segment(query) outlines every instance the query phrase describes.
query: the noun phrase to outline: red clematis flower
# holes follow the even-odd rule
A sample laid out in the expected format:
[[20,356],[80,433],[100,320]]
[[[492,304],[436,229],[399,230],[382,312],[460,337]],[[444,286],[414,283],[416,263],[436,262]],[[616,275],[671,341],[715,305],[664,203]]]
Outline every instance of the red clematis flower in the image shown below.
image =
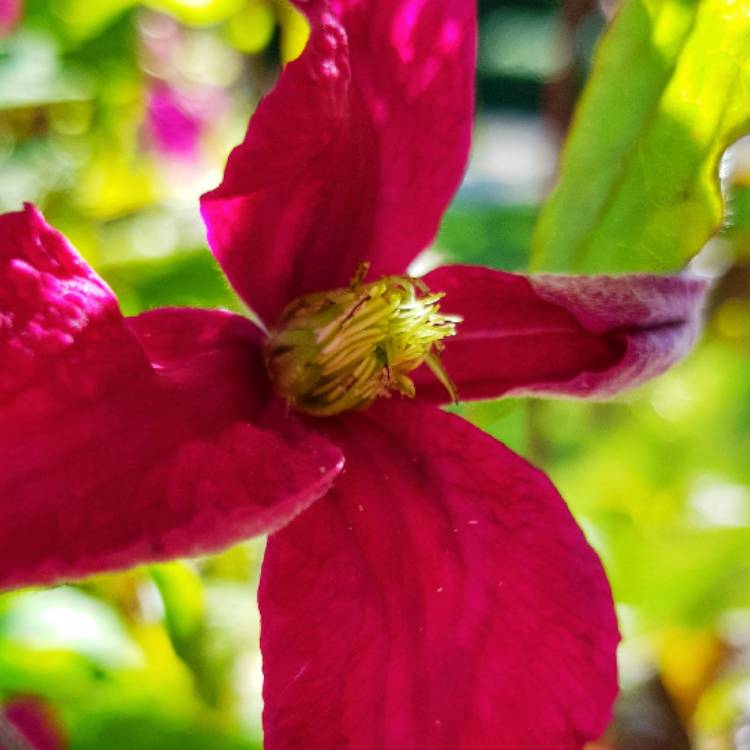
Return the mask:
[[163,309],[124,319],[110,290],[32,207],[0,218],[0,586],[48,583],[139,562],[206,553],[257,533],[271,532],[260,587],[267,750],[487,750],[499,748],[573,750],[604,730],[616,690],[615,650],[618,637],[611,596],[600,564],[554,488],[542,474],[473,426],[440,409],[455,387],[463,400],[526,392],[603,397],[655,376],[687,352],[695,338],[703,284],[681,277],[526,277],[479,268],[447,266],[418,281],[400,274],[431,238],[464,169],[470,139],[476,30],[474,3],[461,0],[296,0],[312,24],[309,44],[254,114],[245,142],[232,153],[222,185],[202,201],[211,246],[235,288],[270,328],[270,335],[242,316],[215,310]]

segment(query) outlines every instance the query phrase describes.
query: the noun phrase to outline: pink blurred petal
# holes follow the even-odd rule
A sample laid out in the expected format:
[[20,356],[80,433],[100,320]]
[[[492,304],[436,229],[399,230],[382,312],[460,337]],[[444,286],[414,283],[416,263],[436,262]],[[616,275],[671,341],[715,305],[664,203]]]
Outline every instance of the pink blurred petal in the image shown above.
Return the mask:
[[269,388],[260,355],[257,329],[245,319],[222,311],[160,310],[125,321],[111,292],[58,233],[48,227],[34,208],[0,217],[0,390],[0,550],[0,587],[56,581],[151,560],[204,553],[283,524],[326,491],[342,465],[339,451],[288,419],[274,418],[272,430],[267,428],[266,402]]
[[[63,750],[67,745],[65,738],[65,733],[51,706],[39,698],[30,696],[14,698],[0,709],[0,713],[11,726],[11,732],[18,733],[23,741],[34,750]],[[13,747],[4,747],[0,732],[0,750],[14,750]]]
[[164,154],[191,161],[197,157],[204,123],[174,88],[162,83],[156,83],[149,93],[147,107],[147,122],[149,131],[157,148]]
[[[442,359],[463,400],[533,393],[603,399],[641,384],[661,374],[690,351],[700,329],[702,307],[707,289],[705,281],[685,276],[546,276],[526,277],[478,267],[445,266],[424,277],[431,290],[447,293],[440,309],[465,317],[455,338],[447,340]],[[444,389],[424,367],[416,376],[418,397],[442,403],[447,401]]]
[[262,619],[261,645],[264,657],[265,743],[266,750],[368,750],[425,748],[431,750],[495,750],[499,749],[576,750],[605,729],[616,690],[615,652],[618,636],[610,592],[601,565],[568,512],[563,501],[544,475],[467,422],[429,406],[404,402],[382,402],[365,412],[325,423],[325,433],[344,448],[348,466],[327,496],[269,539],[259,594]]
[[312,27],[310,42],[301,57],[287,66],[275,90],[261,104],[251,122],[246,139],[230,156],[222,186],[203,197],[202,212],[208,226],[210,245],[237,291],[268,323],[273,322],[283,306],[299,294],[347,285],[361,260],[370,260],[373,274],[402,273],[410,261],[434,236],[440,217],[458,185],[465,166],[472,121],[475,44],[475,3],[462,0],[345,0],[298,0],[297,5],[306,11]]
[[24,4],[22,0],[0,0],[0,37],[7,35],[13,30],[20,21],[22,17],[24,9]]

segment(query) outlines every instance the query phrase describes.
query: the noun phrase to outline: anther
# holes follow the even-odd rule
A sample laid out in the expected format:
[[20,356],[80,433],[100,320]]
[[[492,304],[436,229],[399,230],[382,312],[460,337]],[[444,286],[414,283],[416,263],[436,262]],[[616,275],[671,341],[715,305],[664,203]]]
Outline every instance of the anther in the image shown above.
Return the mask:
[[422,281],[405,276],[388,276],[366,284],[367,264],[362,264],[348,288],[302,296],[287,306],[265,344],[266,365],[276,391],[294,409],[319,416],[327,416],[365,408],[377,398],[396,392],[407,397],[414,397],[415,387],[408,373],[425,363],[456,401],[456,391],[438,356],[443,347],[442,339],[453,336],[460,317],[441,313],[439,304],[444,294],[431,294]]

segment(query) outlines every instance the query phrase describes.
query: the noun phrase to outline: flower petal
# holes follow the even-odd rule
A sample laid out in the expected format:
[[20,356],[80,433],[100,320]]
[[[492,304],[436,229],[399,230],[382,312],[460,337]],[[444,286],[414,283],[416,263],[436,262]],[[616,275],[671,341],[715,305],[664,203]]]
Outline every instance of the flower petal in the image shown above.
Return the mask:
[[616,691],[615,651],[618,637],[610,592],[600,564],[547,477],[467,422],[427,405],[391,401],[326,424],[326,433],[344,447],[348,465],[329,495],[269,539],[259,594],[262,621],[261,644],[264,658],[265,740],[266,750],[383,750],[494,750],[501,748],[544,750],[577,750],[605,728]]
[[220,311],[161,310],[124,321],[112,293],[32,207],[0,217],[0,416],[0,588],[33,583],[45,583],[150,560],[203,553],[281,525],[326,491],[342,465],[339,451],[289,420],[274,419],[272,430],[267,429],[269,388],[260,356],[256,327],[241,317]]
[[[29,696],[15,697],[0,709],[0,750],[11,750],[21,747],[20,742],[31,750],[64,750],[67,744],[64,730],[52,707],[40,698]],[[10,741],[7,748],[3,741],[5,733]]]
[[[639,385],[665,371],[690,351],[700,329],[702,308],[708,285],[702,280],[685,276],[630,275],[617,277],[601,276],[521,276],[478,267],[446,266],[427,275],[424,280],[432,291],[446,292],[440,310],[464,316],[456,337],[448,340],[442,358],[462,400],[493,398],[508,394],[544,394],[603,399]],[[444,404],[447,393],[424,367],[415,377],[418,397]]]
[[0,38],[10,33],[17,25],[20,21],[23,14],[24,8],[23,0],[0,0]]
[[156,148],[161,154],[190,162],[196,162],[200,152],[200,141],[205,123],[195,108],[191,107],[187,94],[164,82],[158,81],[153,83],[148,95],[146,114],[146,122],[149,134]]
[[244,142],[231,154],[222,185],[204,197],[201,208],[209,230],[209,243],[237,291],[267,323],[273,322],[285,304],[300,294],[347,285],[361,260],[370,260],[373,274],[403,273],[411,259],[433,238],[440,218],[461,179],[470,142],[476,34],[475,3],[462,0],[296,0],[310,20],[311,37],[301,57],[287,66],[275,90],[258,106]]

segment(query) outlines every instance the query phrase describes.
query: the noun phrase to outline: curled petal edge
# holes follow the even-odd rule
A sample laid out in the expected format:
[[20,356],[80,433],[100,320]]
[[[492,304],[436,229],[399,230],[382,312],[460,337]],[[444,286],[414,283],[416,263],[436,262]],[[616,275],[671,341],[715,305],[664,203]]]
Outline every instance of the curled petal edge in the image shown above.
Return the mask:
[[[698,338],[709,282],[688,276],[627,275],[623,276],[524,276],[483,268],[456,265],[440,268],[423,277],[430,289],[446,293],[441,309],[464,317],[455,338],[447,340],[442,359],[463,400],[496,398],[501,396],[533,394],[594,399],[605,399],[640,385],[661,374],[689,353]],[[417,397],[444,404],[444,392],[423,369],[417,375]]]

